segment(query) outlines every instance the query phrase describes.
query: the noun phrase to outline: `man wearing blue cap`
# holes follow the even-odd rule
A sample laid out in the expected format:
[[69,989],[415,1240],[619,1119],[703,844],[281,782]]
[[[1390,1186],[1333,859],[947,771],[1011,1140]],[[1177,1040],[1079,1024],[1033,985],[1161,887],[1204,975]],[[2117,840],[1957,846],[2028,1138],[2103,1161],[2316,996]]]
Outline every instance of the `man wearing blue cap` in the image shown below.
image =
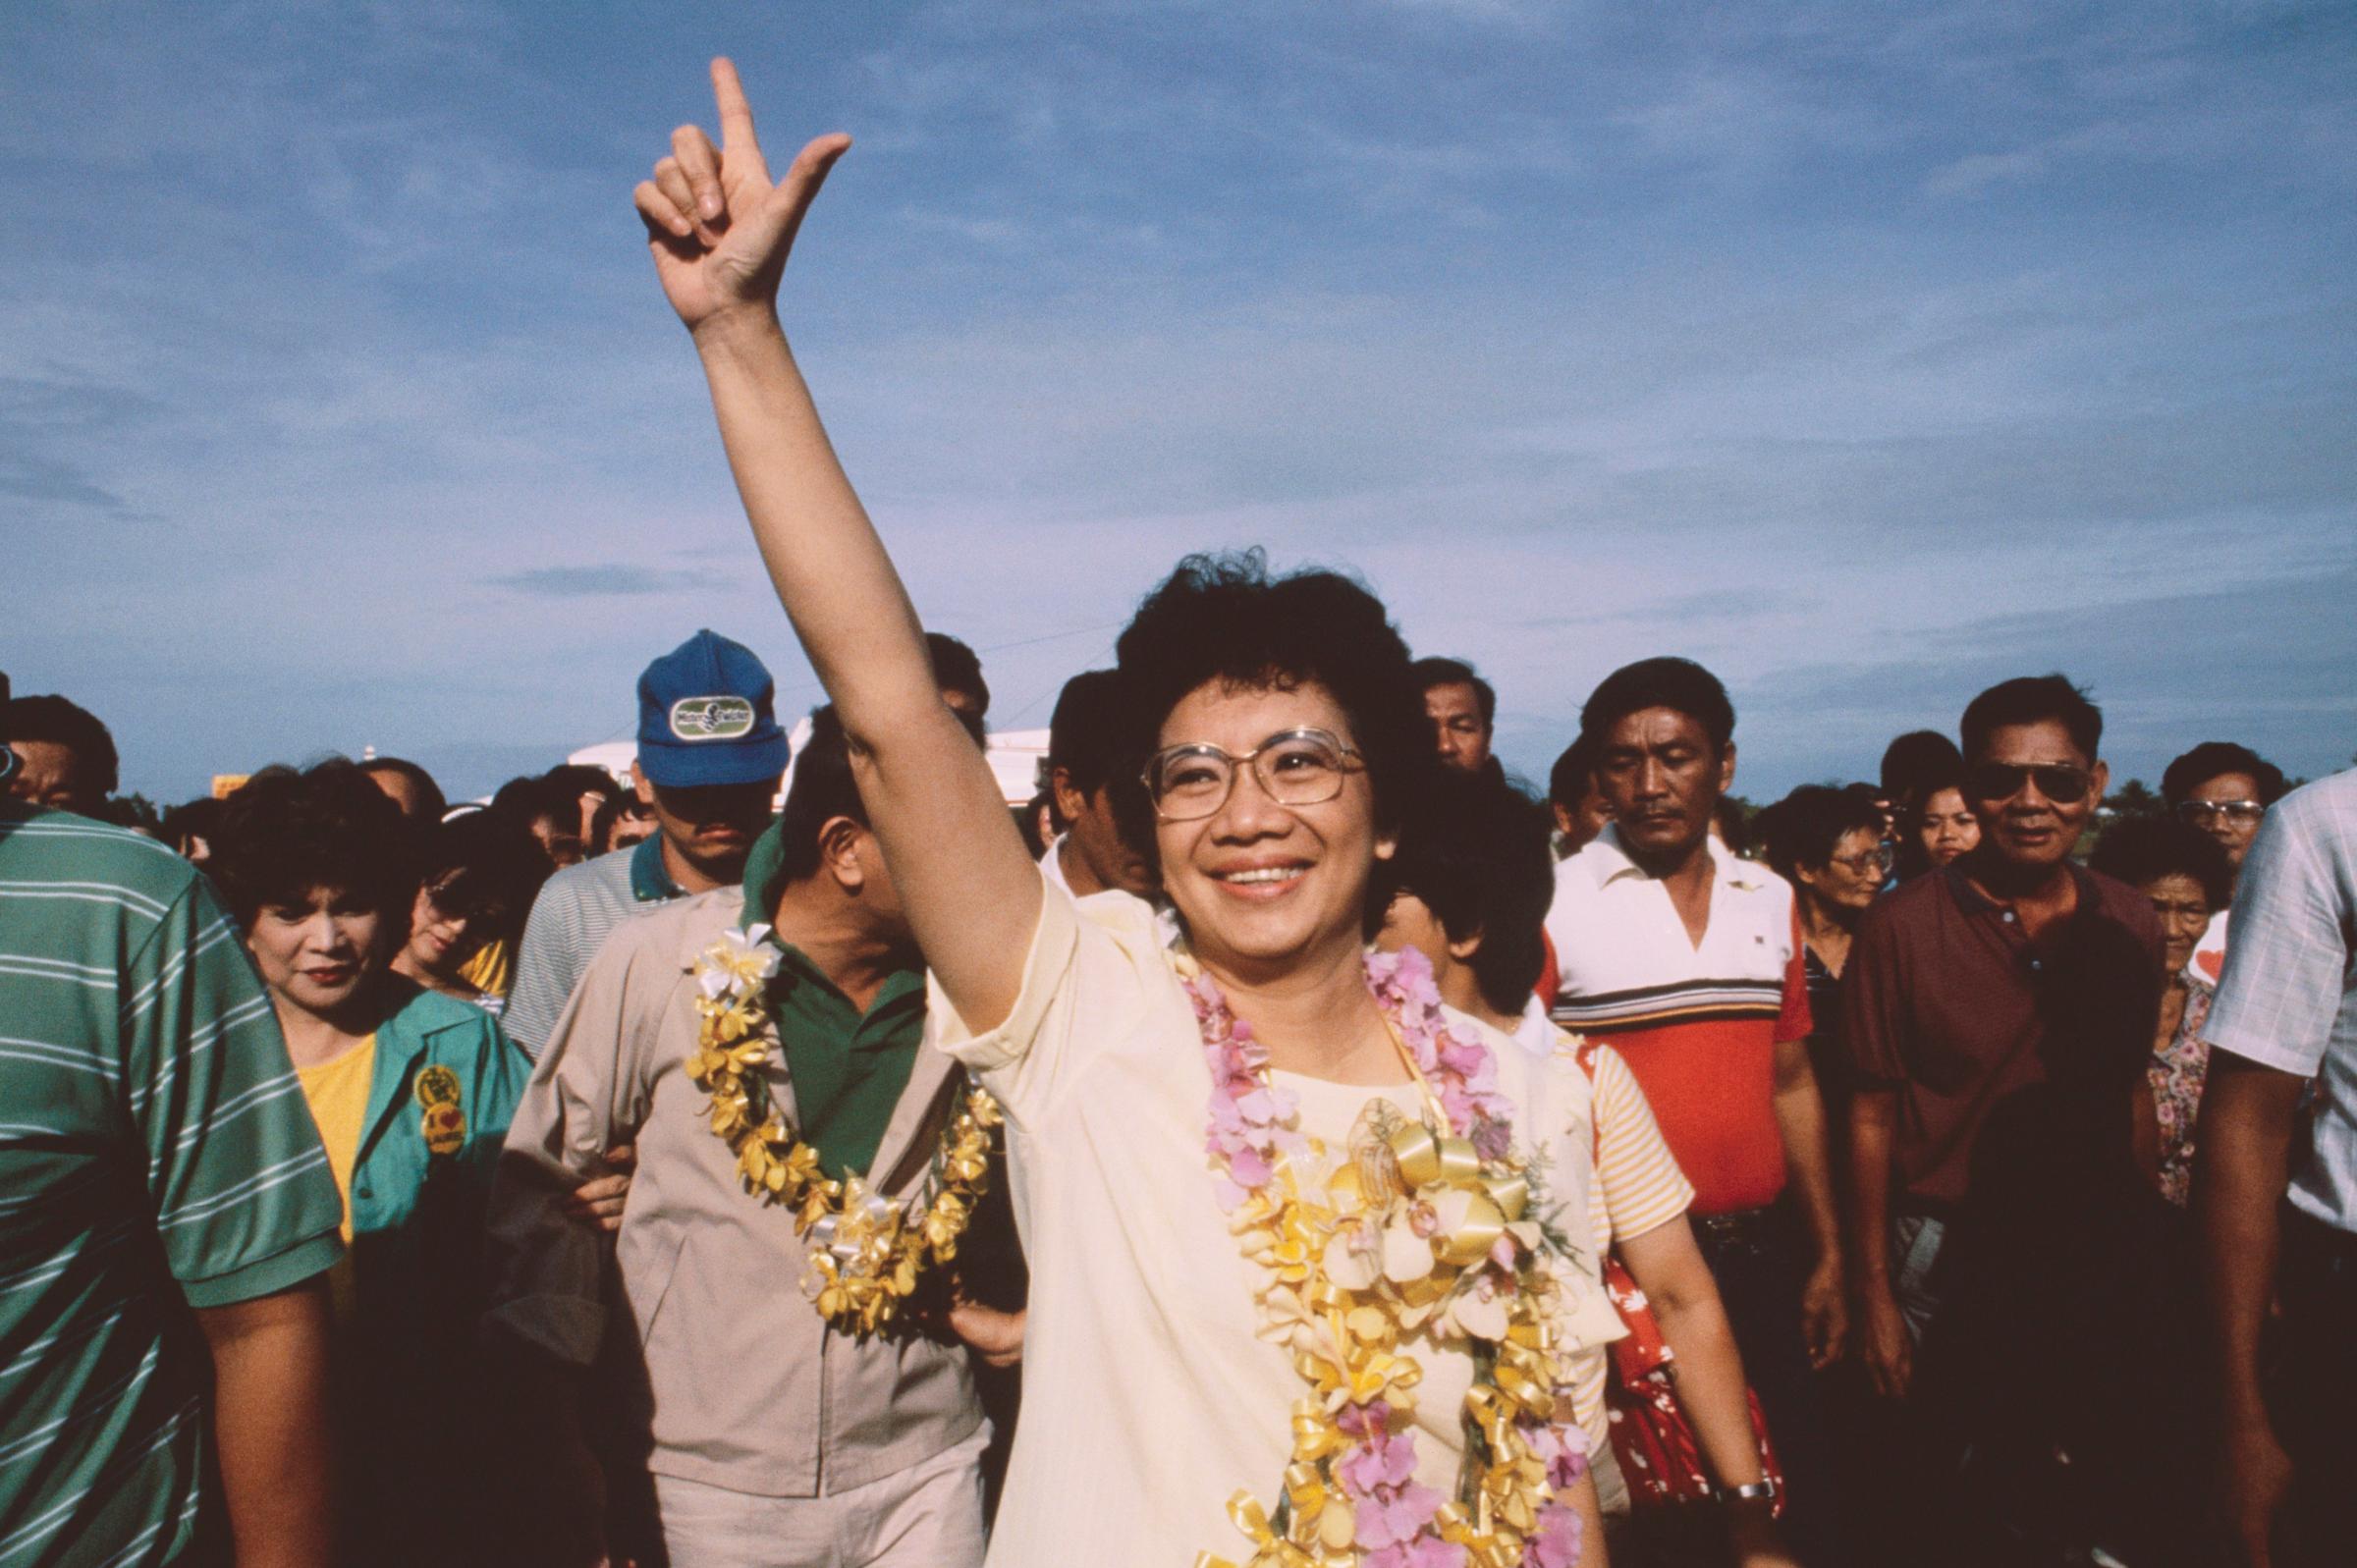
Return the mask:
[[536,1059],[587,964],[616,926],[635,914],[682,897],[738,884],[752,844],[768,822],[791,750],[774,712],[774,681],[759,658],[743,645],[704,629],[646,668],[639,680],[636,774],[641,797],[651,805],[659,831],[641,843],[561,871],[547,882],[533,904],[519,954],[516,979],[503,1021],[509,1033]]

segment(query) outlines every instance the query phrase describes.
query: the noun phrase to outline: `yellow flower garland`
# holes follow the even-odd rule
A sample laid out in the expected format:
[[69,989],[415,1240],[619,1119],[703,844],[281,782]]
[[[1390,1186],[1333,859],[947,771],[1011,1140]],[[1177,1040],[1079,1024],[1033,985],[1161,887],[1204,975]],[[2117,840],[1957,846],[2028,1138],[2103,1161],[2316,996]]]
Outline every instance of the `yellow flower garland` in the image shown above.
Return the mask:
[[[1508,1149],[1490,1161],[1454,1129],[1419,1066],[1431,1119],[1380,1118],[1331,1169],[1323,1141],[1303,1138],[1269,1162],[1265,1180],[1238,1178],[1230,1154],[1214,1144],[1213,1165],[1243,1194],[1230,1217],[1241,1251],[1266,1272],[1258,1297],[1262,1337],[1287,1346],[1309,1392],[1291,1406],[1292,1450],[1273,1508],[1243,1490],[1229,1500],[1228,1517],[1253,1545],[1241,1568],[1355,1568],[1363,1559],[1357,1506],[1344,1482],[1345,1461],[1372,1440],[1364,1413],[1379,1400],[1393,1429],[1406,1431],[1423,1369],[1405,1342],[1420,1330],[1468,1343],[1476,1373],[1461,1408],[1467,1438],[1457,1496],[1438,1505],[1429,1534],[1463,1550],[1466,1568],[1521,1568],[1529,1560],[1566,1561],[1560,1540],[1541,1541],[1562,1523],[1557,1485],[1584,1467],[1585,1445],[1568,1413],[1572,1367],[1555,1345],[1551,1317],[1562,1287],[1545,1259],[1565,1255],[1568,1245],[1544,1227],[1537,1170]],[[1216,1080],[1239,1072],[1266,1088],[1265,1054],[1245,1045],[1216,989],[1189,956],[1175,964],[1197,1008]],[[1388,963],[1377,986],[1403,1036],[1437,1028],[1437,1000],[1395,985]],[[1229,1557],[1201,1550],[1193,1568],[1238,1568]]]
[[930,1199],[907,1207],[893,1202],[852,1174],[839,1182],[823,1176],[817,1153],[777,1110],[756,1068],[770,1058],[765,986],[782,957],[760,927],[731,932],[697,960],[699,1031],[685,1070],[710,1097],[710,1129],[736,1154],[740,1182],[757,1200],[795,1210],[796,1231],[809,1245],[817,1310],[844,1331],[870,1335],[892,1325],[927,1268],[950,1262],[987,1186],[993,1131],[1003,1120],[995,1100],[971,1083],[947,1125],[928,1176]]
[[[1358,1562],[1352,1503],[1335,1480],[1334,1461],[1356,1444],[1334,1419],[1342,1407],[1382,1399],[1405,1422],[1422,1369],[1402,1341],[1433,1318],[1469,1315],[1467,1270],[1446,1256],[1447,1234],[1434,1235],[1432,1271],[1402,1282],[1382,1274],[1355,1290],[1337,1283],[1324,1264],[1329,1251],[1358,1225],[1384,1227],[1420,1204],[1440,1209],[1453,1186],[1446,1175],[1418,1186],[1397,1179],[1369,1192],[1359,1162],[1343,1161],[1321,1186],[1304,1186],[1301,1160],[1288,1158],[1268,1185],[1252,1192],[1231,1218],[1242,1249],[1270,1277],[1260,1297],[1265,1335],[1291,1347],[1296,1371],[1313,1391],[1292,1406],[1293,1450],[1275,1516],[1246,1492],[1230,1501],[1229,1516],[1256,1546],[1242,1568],[1345,1568]],[[1547,1456],[1533,1448],[1525,1423],[1562,1422],[1558,1392],[1573,1380],[1569,1367],[1554,1353],[1546,1310],[1556,1283],[1533,1259],[1517,1271],[1494,1344],[1465,1325],[1483,1371],[1463,1402],[1470,1442],[1461,1496],[1444,1505],[1435,1521],[1442,1539],[1465,1548],[1468,1568],[1516,1568],[1542,1506],[1554,1498]],[[1482,1165],[1479,1180],[1507,1185],[1528,1174],[1502,1162]],[[1411,1122],[1395,1134],[1392,1149],[1432,1138],[1430,1129]],[[1440,1141],[1445,1154],[1471,1159],[1470,1145],[1450,1137]],[[1197,1568],[1236,1568],[1229,1559],[1206,1552],[1196,1558]],[[1312,1139],[1307,1163],[1321,1162],[1325,1146]],[[1516,1210],[1508,1222],[1529,1225]]]

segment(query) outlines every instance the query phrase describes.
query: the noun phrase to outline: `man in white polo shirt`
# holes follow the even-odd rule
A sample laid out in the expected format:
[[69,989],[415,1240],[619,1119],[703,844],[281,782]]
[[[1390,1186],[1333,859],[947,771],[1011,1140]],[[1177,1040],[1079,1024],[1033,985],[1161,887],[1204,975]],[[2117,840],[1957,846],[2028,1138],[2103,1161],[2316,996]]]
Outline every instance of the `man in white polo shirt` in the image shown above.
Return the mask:
[[[2193,1202],[2201,1237],[2220,1368],[2225,1502],[2242,1560],[2259,1568],[2357,1561],[2357,770],[2299,788],[2269,808],[2244,864],[2221,982],[2202,1034],[2213,1050],[2200,1125]],[[2283,1375],[2271,1387],[2261,1372],[2263,1335]]]
[[[1692,661],[1659,657],[1610,675],[1584,706],[1581,729],[1615,820],[1559,868],[1547,928],[1561,973],[1552,1015],[1562,1028],[1610,1042],[1629,1065],[1695,1195],[1691,1217],[1778,1447],[1791,1493],[1787,1527],[1797,1557],[1817,1568],[1845,1561],[1815,1368],[1837,1358],[1847,1328],[1842,1267],[1821,1101],[1804,1042],[1811,1028],[1796,913],[1790,887],[1766,869],[1732,857],[1709,836],[1714,811],[1733,779],[1733,709],[1718,678]],[[1789,1184],[1794,1202],[1775,1207]]]

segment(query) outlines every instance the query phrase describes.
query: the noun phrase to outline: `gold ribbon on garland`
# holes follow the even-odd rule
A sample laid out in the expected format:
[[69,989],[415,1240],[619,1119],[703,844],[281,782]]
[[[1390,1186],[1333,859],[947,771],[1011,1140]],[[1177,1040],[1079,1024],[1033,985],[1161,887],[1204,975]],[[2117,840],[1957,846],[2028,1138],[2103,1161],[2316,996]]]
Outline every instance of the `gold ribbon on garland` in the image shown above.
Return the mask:
[[763,944],[766,927],[731,932],[696,961],[698,1040],[685,1060],[687,1076],[708,1094],[710,1130],[736,1154],[739,1180],[756,1200],[793,1210],[797,1233],[808,1244],[816,1309],[841,1330],[870,1335],[892,1325],[928,1269],[951,1262],[987,1185],[988,1163],[1002,1111],[990,1095],[970,1082],[943,1133],[918,1205],[897,1204],[850,1173],[841,1183],[824,1177],[817,1153],[777,1109],[757,1069],[770,1058],[765,987],[781,956]]

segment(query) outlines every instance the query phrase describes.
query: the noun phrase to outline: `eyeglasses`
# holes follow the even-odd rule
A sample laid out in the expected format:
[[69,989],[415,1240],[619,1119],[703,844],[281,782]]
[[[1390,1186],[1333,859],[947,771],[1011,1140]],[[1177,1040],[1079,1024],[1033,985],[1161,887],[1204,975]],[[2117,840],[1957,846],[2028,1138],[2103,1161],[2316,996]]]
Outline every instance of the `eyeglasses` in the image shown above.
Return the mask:
[[1196,821],[1217,813],[1231,796],[1239,770],[1248,764],[1268,798],[1287,806],[1307,806],[1334,799],[1341,793],[1345,774],[1361,770],[1360,754],[1338,736],[1322,729],[1300,728],[1275,733],[1240,757],[1204,741],[1174,746],[1153,756],[1141,777],[1159,818],[1165,821]]
[[1830,863],[1840,867],[1856,876],[1887,875],[1893,865],[1893,852],[1890,844],[1879,844],[1873,848],[1851,855],[1829,855]]
[[438,915],[447,920],[498,920],[505,916],[504,901],[466,873],[462,872],[447,878],[439,884],[426,884],[421,891]]
[[2008,800],[2020,794],[2027,784],[2034,781],[2041,794],[2055,804],[2067,805],[2081,801],[2093,790],[2093,774],[2073,766],[2060,764],[2021,765],[1991,762],[1977,765],[1966,775],[1965,791],[1971,799],[1988,801]]
[[2262,802],[2246,798],[2217,801],[2193,799],[2180,802],[2175,809],[2179,818],[2189,823],[2199,825],[2224,820],[2240,824],[2254,823],[2262,817],[2266,808]]

